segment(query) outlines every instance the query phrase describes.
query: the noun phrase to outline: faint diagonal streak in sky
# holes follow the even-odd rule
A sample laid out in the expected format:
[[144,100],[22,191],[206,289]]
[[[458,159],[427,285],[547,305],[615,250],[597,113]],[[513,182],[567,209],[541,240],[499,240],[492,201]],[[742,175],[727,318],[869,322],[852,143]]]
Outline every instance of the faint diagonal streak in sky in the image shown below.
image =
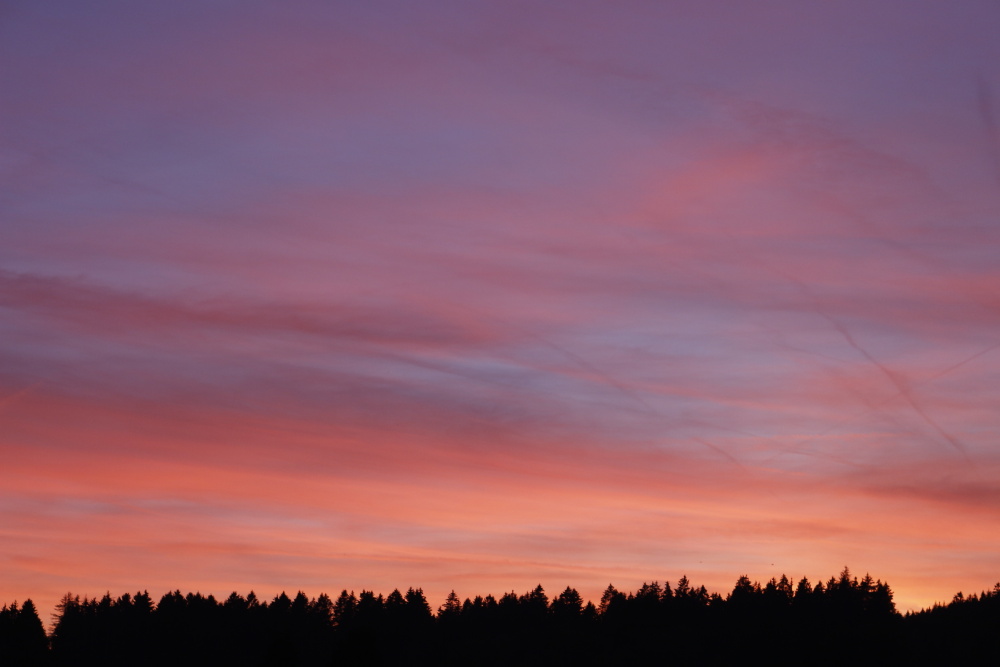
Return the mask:
[[842,335],[849,345],[859,352],[887,378],[911,407],[922,419],[926,423],[956,450],[964,458],[967,463],[972,464],[972,460],[962,442],[949,433],[918,404],[908,383],[896,373],[877,360],[869,351],[858,343],[847,328],[818,305],[818,301],[806,284],[797,278],[772,266],[768,263],[757,260],[766,269],[782,277],[796,286],[810,301],[812,310],[826,320]]
[[858,343],[844,326],[827,313],[818,311],[827,320],[842,334],[849,344],[862,354],[866,359],[880,370],[890,381],[919,416],[948,442],[971,464],[972,462],[963,444],[956,438],[942,428],[930,415],[926,413],[916,401],[907,382],[876,359],[862,346]]
[[[927,377],[923,381],[909,383],[911,388],[915,385],[930,383],[955,371],[973,361],[999,348],[1000,342],[986,348],[958,362]],[[898,392],[880,401],[855,417],[844,419],[839,421],[816,434],[817,437],[824,436],[858,420],[862,416],[872,413],[900,397],[903,393]],[[782,453],[788,453],[815,456],[819,456],[819,453],[800,449],[805,445],[813,442],[816,437],[799,440],[789,447],[782,449]],[[849,461],[829,455],[823,455],[830,459],[848,465],[856,465]]]

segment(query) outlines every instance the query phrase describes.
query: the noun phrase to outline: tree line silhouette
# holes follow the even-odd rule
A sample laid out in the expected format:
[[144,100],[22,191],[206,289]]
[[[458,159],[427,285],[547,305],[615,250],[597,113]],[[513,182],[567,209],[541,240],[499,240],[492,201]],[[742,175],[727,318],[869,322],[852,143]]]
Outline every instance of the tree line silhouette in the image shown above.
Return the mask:
[[395,590],[386,596],[369,591],[311,598],[299,591],[292,599],[284,592],[269,601],[233,593],[223,600],[197,593],[169,592],[155,602],[147,592],[84,599],[68,594],[58,603],[51,632],[47,635],[31,599],[0,608],[0,665],[220,665],[451,664],[500,665],[679,664],[744,661],[756,654],[770,664],[861,664],[996,659],[1000,645],[1000,584],[977,595],[957,594],[950,603],[903,616],[896,611],[890,585],[866,575],[859,580],[846,567],[838,576],[814,585],[805,577],[794,584],[785,575],[761,585],[742,575],[725,598],[682,577],[674,587],[653,581],[628,594],[609,585],[596,606],[569,587],[551,599],[540,585],[528,592],[460,599],[453,591],[435,612],[421,589]]

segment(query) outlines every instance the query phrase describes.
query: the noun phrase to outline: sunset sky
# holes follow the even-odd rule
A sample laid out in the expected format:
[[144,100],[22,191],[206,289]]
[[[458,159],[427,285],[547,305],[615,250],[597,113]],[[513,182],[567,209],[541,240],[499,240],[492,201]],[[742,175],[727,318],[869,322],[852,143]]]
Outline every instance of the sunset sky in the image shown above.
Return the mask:
[[0,604],[32,597],[46,617],[62,594],[187,591],[273,595],[422,587],[435,609],[453,588],[459,596],[573,586],[595,602],[609,582],[624,590],[683,576],[725,595],[739,576],[827,579],[845,567],[889,581],[903,612],[993,586],[1000,575],[1000,9],[996,2],[253,2],[189,0],[159,3],[23,1],[0,3]]

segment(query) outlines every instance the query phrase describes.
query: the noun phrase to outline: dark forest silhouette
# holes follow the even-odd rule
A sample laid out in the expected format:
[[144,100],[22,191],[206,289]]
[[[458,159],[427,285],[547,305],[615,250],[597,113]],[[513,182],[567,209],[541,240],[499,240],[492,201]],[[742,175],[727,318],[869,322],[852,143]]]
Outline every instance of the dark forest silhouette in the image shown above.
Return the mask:
[[268,601],[235,593],[223,600],[195,593],[169,592],[155,602],[147,592],[84,599],[68,594],[60,601],[48,636],[31,600],[0,608],[0,665],[302,665],[371,664],[542,665],[743,663],[755,656],[768,664],[890,664],[995,660],[1000,653],[1000,586],[976,595],[957,594],[949,604],[901,616],[896,610],[890,585],[866,575],[859,580],[845,568],[840,575],[814,585],[804,578],[794,584],[785,575],[761,585],[742,575],[725,598],[681,578],[675,586],[653,582],[626,594],[609,585],[596,606],[569,587],[551,599],[540,585],[531,591],[461,600],[453,591],[435,613],[420,589],[396,590],[384,597],[371,591],[310,598],[300,591],[293,599],[283,593]]

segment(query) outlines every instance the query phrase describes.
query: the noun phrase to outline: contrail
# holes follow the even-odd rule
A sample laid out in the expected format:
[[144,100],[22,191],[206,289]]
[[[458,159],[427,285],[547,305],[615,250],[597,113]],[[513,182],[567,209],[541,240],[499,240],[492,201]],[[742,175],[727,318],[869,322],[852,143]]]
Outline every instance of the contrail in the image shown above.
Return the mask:
[[742,463],[728,452],[722,448],[701,437],[696,437],[693,439],[706,447],[720,454],[745,471],[749,473],[749,469]]
[[[524,336],[544,344],[569,360],[572,364],[586,372],[590,379],[597,378],[631,401],[638,408],[639,412],[650,415],[660,420],[667,421],[666,417],[653,405],[634,389],[619,381],[579,355],[545,337],[522,326],[515,325],[508,322],[506,326]],[[732,455],[700,438],[693,439],[713,452],[721,454],[745,471],[749,472],[745,465],[741,463]],[[702,421],[704,425],[726,431],[731,431],[753,436],[754,434]],[[455,304],[460,308],[472,313],[481,318],[488,316],[484,313],[464,304]]]
[[[898,391],[898,395],[902,396],[916,413],[935,431],[971,464],[972,461],[963,443],[949,433],[942,427],[916,402],[909,384],[897,374],[880,362],[855,340],[850,331],[818,305],[817,300],[807,286],[796,278],[764,262],[759,262],[767,269],[794,284],[811,302],[813,311],[825,319],[843,336],[850,346],[859,352],[872,364],[880,370]],[[981,351],[977,356],[987,353],[989,349]],[[958,364],[959,366],[972,360],[968,359]],[[956,366],[945,370],[942,374],[951,370]]]
[[1000,348],[1000,343],[996,343],[965,359],[950,366],[927,378],[927,381],[937,379],[954,371],[972,361],[996,349]]
[[[963,366],[994,350],[1000,348],[1000,343],[996,343],[956,363],[927,377],[920,381],[911,383],[910,388],[914,386],[929,383],[957,370]],[[896,393],[880,401],[855,417],[842,420],[816,435],[823,436],[841,427],[856,421],[859,417],[869,414],[899,398],[904,393],[897,391]],[[802,445],[806,445],[817,438],[813,437],[800,440],[790,447],[783,450],[788,453],[815,457],[816,453],[799,449]],[[840,462],[847,463],[845,460]]]
[[865,348],[858,344],[848,330],[830,315],[820,310],[816,311],[831,323],[844,337],[850,345],[858,351],[884,374],[897,389],[918,415],[948,442],[970,463],[972,462],[964,446],[961,442],[946,431],[928,414],[918,405],[913,396],[910,386],[896,373],[890,370],[871,355]]
[[[932,382],[956,370],[982,356],[999,348],[1000,342],[986,348],[920,381],[910,384],[910,389],[914,386]],[[844,419],[831,426],[816,435],[823,436],[855,421],[860,417],[873,412],[900,397],[904,394],[898,392],[871,406],[864,412],[852,418]],[[800,447],[809,443],[817,438],[811,437],[797,442],[787,448],[782,448],[782,452],[812,456],[824,456],[832,460],[849,465],[856,465],[851,462],[829,455],[800,449]]]
[[[522,329],[522,333],[546,344],[572,361],[578,366],[598,377],[624,395],[643,407],[647,413],[659,419],[665,419],[664,415],[644,398],[631,388],[621,383],[576,354],[565,348],[556,344],[542,336]],[[748,468],[730,453],[700,437],[695,437],[694,440],[712,451],[720,454],[746,472],[751,472]],[[753,436],[754,434],[748,432],[721,426],[698,420],[691,420],[712,428]]]

